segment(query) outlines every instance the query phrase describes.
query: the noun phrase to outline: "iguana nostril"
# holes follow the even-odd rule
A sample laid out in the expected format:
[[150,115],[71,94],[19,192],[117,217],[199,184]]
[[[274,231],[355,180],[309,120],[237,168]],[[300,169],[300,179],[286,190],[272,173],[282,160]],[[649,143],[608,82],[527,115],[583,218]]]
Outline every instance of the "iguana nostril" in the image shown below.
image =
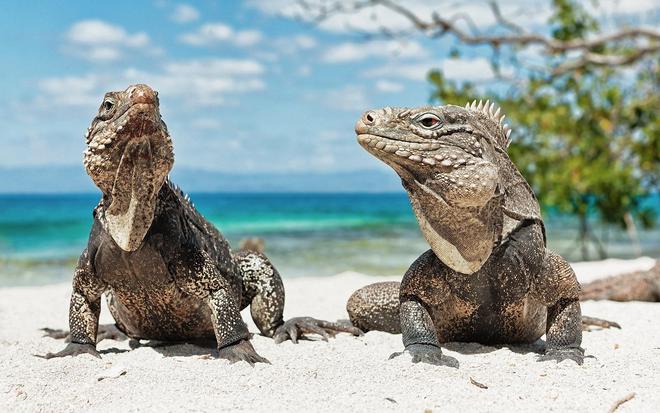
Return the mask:
[[373,112],[369,111],[364,114],[364,122],[369,125],[374,123],[375,119]]

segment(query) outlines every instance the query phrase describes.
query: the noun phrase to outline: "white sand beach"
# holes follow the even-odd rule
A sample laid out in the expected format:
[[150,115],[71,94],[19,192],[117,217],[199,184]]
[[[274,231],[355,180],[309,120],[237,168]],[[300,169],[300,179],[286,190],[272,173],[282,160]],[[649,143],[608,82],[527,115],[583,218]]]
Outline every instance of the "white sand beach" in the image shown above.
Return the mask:
[[[327,343],[319,340],[276,345],[269,339],[255,334],[253,341],[256,350],[272,362],[251,367],[245,363],[230,364],[212,357],[214,350],[187,344],[153,348],[143,341],[141,346],[131,350],[128,341],[103,340],[99,345],[103,358],[99,360],[89,356],[45,360],[32,355],[62,349],[62,341],[42,336],[41,327],[66,328],[70,285],[61,284],[41,287],[0,288],[0,411],[179,411],[322,412],[351,411],[363,412],[400,411],[408,412],[481,411],[574,411],[607,412],[619,399],[633,397],[618,407],[617,412],[657,411],[660,404],[660,304],[646,303],[584,302],[583,314],[619,321],[623,328],[585,332],[583,342],[588,357],[582,367],[571,363],[535,362],[541,344],[498,348],[469,343],[448,343],[444,352],[460,361],[459,369],[411,363],[408,356],[387,360],[391,353],[402,349],[400,336],[375,331],[358,338],[343,334]],[[333,277],[285,279],[287,302],[285,317],[308,315],[332,320],[346,318],[345,302],[353,290],[371,282],[401,277],[374,277],[353,273],[343,273]],[[578,263],[573,266],[582,281],[623,272],[651,268],[653,259]],[[113,323],[105,307],[101,319],[102,324]],[[250,321],[251,332],[257,331]],[[244,320],[251,318],[246,310]]]

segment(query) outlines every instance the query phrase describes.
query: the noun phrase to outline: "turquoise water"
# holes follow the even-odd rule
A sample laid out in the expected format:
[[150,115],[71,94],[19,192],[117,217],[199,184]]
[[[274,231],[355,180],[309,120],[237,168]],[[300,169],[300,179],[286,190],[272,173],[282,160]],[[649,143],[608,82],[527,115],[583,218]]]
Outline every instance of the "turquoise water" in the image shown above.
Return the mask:
[[[191,198],[199,210],[224,233],[233,246],[246,236],[264,237],[267,254],[285,278],[310,275],[325,276],[349,270],[375,274],[402,274],[414,259],[428,248],[419,231],[407,198],[403,193],[387,194],[192,194]],[[92,219],[91,211],[99,200],[95,194],[67,195],[0,195],[0,285],[29,285],[68,281],[78,256],[85,246]],[[577,226],[574,218],[561,216],[546,217],[550,246],[574,260],[579,258],[576,246]],[[626,233],[617,228],[599,226],[597,234],[608,240],[607,248],[611,257],[633,257],[635,252]],[[656,230],[639,233],[644,255],[660,256],[660,231]],[[591,258],[598,258],[592,249]]]

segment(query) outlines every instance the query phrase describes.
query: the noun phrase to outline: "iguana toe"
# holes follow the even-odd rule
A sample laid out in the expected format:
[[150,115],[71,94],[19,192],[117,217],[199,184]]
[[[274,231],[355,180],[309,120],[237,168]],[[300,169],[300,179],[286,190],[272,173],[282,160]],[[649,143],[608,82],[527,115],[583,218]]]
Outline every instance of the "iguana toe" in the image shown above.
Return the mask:
[[102,359],[99,353],[93,344],[68,343],[66,347],[62,351],[55,353],[48,353],[44,355],[35,355],[41,358],[47,359],[70,356],[75,356],[83,354],[89,354],[97,358]]
[[241,341],[219,349],[219,358],[229,360],[232,364],[236,362],[243,361],[248,362],[252,367],[256,363],[265,363],[270,364],[270,361],[258,354],[252,345],[248,340],[241,340]]
[[455,368],[459,367],[458,361],[452,357],[443,356],[441,349],[433,345],[423,344],[414,344],[409,346],[402,352],[393,353],[390,357],[391,359],[407,353],[411,355],[413,363],[418,363],[420,362],[440,366],[445,366]]
[[555,360],[558,364],[559,363],[565,360],[570,360],[574,361],[577,365],[582,365],[584,361],[584,350],[581,348],[562,348],[560,349],[547,349],[544,355],[541,356],[536,360],[540,362]]
[[326,341],[330,338],[341,332],[349,333],[358,336],[363,334],[361,330],[355,327],[327,321],[315,319],[311,317],[296,317],[287,321],[277,328],[273,337],[276,343],[280,343],[290,338],[292,342],[297,343],[298,337],[311,334],[316,334]]

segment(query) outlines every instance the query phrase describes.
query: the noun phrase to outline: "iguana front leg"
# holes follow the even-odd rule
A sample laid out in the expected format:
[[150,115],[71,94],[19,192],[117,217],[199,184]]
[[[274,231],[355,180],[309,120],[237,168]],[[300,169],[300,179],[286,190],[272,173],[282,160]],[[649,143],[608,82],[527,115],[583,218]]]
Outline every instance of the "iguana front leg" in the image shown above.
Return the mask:
[[362,334],[358,328],[308,317],[295,317],[284,322],[283,317],[285,298],[284,286],[277,270],[263,254],[251,251],[239,251],[235,255],[243,280],[243,306],[250,305],[250,309],[253,320],[263,335],[271,337],[278,343],[291,339],[296,344],[299,337],[308,334],[318,334],[325,340],[339,332],[346,332],[356,335]]
[[579,365],[583,364],[584,356],[584,350],[580,347],[581,341],[581,311],[578,299],[561,299],[556,304],[548,308],[548,312],[546,332],[546,348],[545,355],[539,357],[539,361],[555,360],[558,362],[568,359],[575,361]]
[[81,256],[74,274],[73,283],[73,290],[70,302],[69,318],[70,334],[71,340],[62,351],[55,353],[48,353],[40,357],[48,359],[56,357],[73,356],[81,354],[89,354],[101,358],[96,348],[96,340],[101,304],[101,297],[106,288],[105,284],[96,277],[87,248]]
[[581,310],[579,300],[579,284],[574,272],[566,260],[554,252],[546,251],[544,263],[540,272],[535,279],[533,294],[548,306],[548,312],[546,328],[546,348],[545,355],[539,357],[539,361],[555,360],[559,362],[568,359],[572,360],[581,365],[584,359],[584,350],[580,347],[582,338],[582,329]]
[[213,326],[220,358],[226,359],[232,362],[245,361],[252,365],[258,362],[270,363],[258,354],[249,341],[250,336],[247,326],[243,321],[240,314],[241,290],[227,281],[233,276],[221,273],[221,269],[238,274],[238,269],[230,259],[219,263],[212,259],[206,251],[184,249],[184,252],[176,255],[175,259],[170,262],[170,271],[174,274],[177,285],[185,292],[205,300],[211,310]]
[[411,354],[413,363],[423,362],[436,365],[444,365],[456,367],[456,364],[443,359],[439,341],[431,318],[427,311],[420,302],[412,298],[408,298],[402,301],[400,311],[402,336],[404,347],[404,352],[393,353],[390,357],[390,359],[401,355],[407,352]]
[[209,303],[212,313],[212,319],[220,358],[226,359],[233,363],[237,361],[245,361],[252,365],[258,362],[269,363],[269,361],[257,354],[249,340],[250,336],[246,325],[243,321],[240,315],[240,310],[235,298],[227,289],[221,288],[210,292],[208,297]]
[[413,363],[422,362],[431,364],[458,367],[458,361],[450,357],[443,357],[435,325],[424,303],[434,302],[438,304],[444,301],[449,293],[447,287],[442,280],[439,274],[447,269],[437,258],[431,249],[418,258],[407,271],[402,281],[400,291],[400,322],[404,351],[391,354],[390,359],[406,353],[411,354]]

